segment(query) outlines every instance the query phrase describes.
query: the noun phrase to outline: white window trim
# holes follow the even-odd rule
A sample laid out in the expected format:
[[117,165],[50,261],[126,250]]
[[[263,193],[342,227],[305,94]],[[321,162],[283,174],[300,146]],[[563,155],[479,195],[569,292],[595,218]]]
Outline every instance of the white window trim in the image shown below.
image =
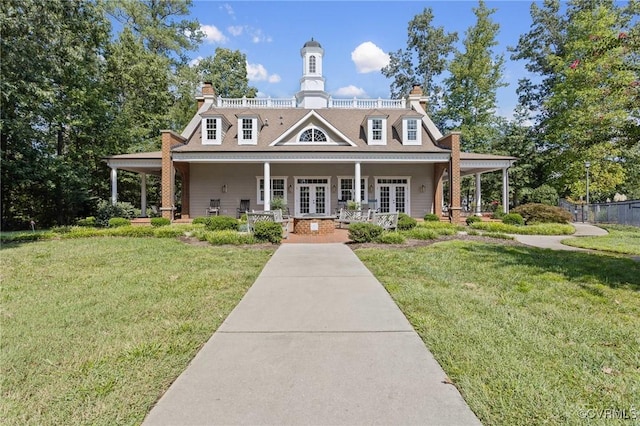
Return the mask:
[[[296,134],[295,141],[285,144],[286,145],[292,144],[299,145],[311,146],[316,145],[339,145],[335,141],[331,140],[328,132],[321,127],[311,125],[313,126],[308,126],[304,128]],[[310,129],[319,131],[323,133],[326,137],[328,141],[301,141],[300,139],[303,133]]]
[[[258,131],[257,126],[258,122],[257,117],[252,117],[242,116],[238,118],[238,145],[257,145],[257,139]],[[246,119],[251,120],[252,126],[252,137],[249,139],[244,139],[243,122]]]
[[[403,145],[422,145],[422,135],[421,120],[418,118],[405,118],[402,120],[403,136]],[[416,140],[408,140],[408,125],[410,120],[415,120],[416,124]]]
[[[287,176],[271,176],[271,201],[274,197],[273,192],[273,181],[280,179],[284,180],[284,201],[286,205],[288,200],[287,196],[288,190],[288,186],[287,182],[288,178]],[[261,198],[260,181],[264,179],[264,176],[256,176],[256,195],[257,205],[264,205],[264,198]]]
[[300,214],[299,207],[300,209],[300,199],[299,194],[300,186],[307,185],[299,183],[300,180],[305,179],[326,179],[328,183],[324,184],[307,184],[310,185],[320,185],[325,186],[327,190],[325,195],[326,199],[327,212],[331,212],[333,207],[332,206],[332,198],[331,194],[332,176],[294,176],[294,211],[296,215]]
[[[374,176],[374,193],[376,198],[379,206],[380,200],[380,186],[385,185],[406,185],[406,198],[407,210],[406,214],[411,215],[411,176]],[[378,182],[382,179],[406,179],[406,184],[381,184]]]
[[[203,145],[221,145],[223,137],[222,126],[222,121],[220,117],[203,117],[201,124],[201,141]],[[207,136],[207,120],[213,120],[216,122],[216,126],[217,132],[216,131],[217,138],[213,139],[209,139]]]
[[[367,120],[367,141],[368,145],[387,145],[387,121],[386,117],[369,117]],[[379,120],[382,122],[382,126],[381,133],[382,131],[381,139],[377,140],[373,139],[373,124],[374,120]]]
[[[367,204],[369,200],[369,196],[370,196],[368,188],[369,176],[361,176],[361,182],[364,181],[364,189],[361,195],[365,198],[361,202],[361,204]],[[339,196],[340,196],[342,184],[342,180],[349,180],[353,181],[355,178],[355,176],[337,176],[337,194],[338,200],[340,200]],[[344,201],[350,201],[348,200],[341,200]]]

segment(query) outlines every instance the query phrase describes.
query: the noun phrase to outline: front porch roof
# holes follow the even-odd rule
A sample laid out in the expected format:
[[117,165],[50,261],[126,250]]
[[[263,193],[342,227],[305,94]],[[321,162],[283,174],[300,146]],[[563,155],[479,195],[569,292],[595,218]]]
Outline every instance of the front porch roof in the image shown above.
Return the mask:
[[466,176],[481,173],[486,173],[511,167],[517,160],[517,157],[487,154],[460,152],[460,168],[462,176]]
[[109,167],[111,168],[129,171],[137,173],[143,173],[161,176],[162,154],[161,150],[154,152],[150,152],[126,154],[115,155],[106,157],[104,159]]

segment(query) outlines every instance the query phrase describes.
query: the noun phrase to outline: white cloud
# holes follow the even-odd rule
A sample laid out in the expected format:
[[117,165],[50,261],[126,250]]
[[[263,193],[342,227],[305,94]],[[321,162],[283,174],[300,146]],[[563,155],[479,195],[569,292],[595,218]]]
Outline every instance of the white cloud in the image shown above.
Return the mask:
[[231,5],[227,3],[226,3],[220,7],[222,9],[226,11],[228,15],[235,19],[235,13]]
[[200,29],[205,35],[205,41],[208,43],[224,43],[227,39],[221,31],[216,27],[212,25],[201,25]]
[[365,97],[366,95],[366,91],[353,85],[348,85],[350,86],[343,87],[336,90],[334,94],[337,96],[350,97]]
[[356,66],[357,72],[360,73],[367,73],[379,71],[389,63],[389,55],[373,43],[368,41],[358,45],[351,54],[351,58]]
[[272,38],[273,37],[264,35],[261,29],[251,28],[247,27],[247,32],[250,33],[251,37],[253,43],[257,43],[264,42],[268,43],[272,42]]
[[281,81],[281,77],[277,74],[269,74],[265,67],[261,64],[251,64],[247,62],[247,74],[249,81],[267,81],[270,83],[277,83]]
[[236,37],[241,35],[242,34],[244,29],[243,26],[229,26],[227,29],[229,33]]

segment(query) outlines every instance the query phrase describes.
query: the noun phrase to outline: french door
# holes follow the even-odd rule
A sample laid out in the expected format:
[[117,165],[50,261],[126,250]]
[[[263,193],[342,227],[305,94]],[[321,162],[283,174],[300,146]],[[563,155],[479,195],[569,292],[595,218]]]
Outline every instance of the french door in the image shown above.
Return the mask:
[[409,214],[409,188],[408,179],[404,178],[378,178],[376,181],[376,194],[378,201],[378,205],[379,211],[383,213],[394,212],[400,212]]
[[330,193],[328,178],[298,178],[296,181],[296,202],[295,209],[296,215],[312,214],[319,215],[328,215],[330,211],[329,199]]

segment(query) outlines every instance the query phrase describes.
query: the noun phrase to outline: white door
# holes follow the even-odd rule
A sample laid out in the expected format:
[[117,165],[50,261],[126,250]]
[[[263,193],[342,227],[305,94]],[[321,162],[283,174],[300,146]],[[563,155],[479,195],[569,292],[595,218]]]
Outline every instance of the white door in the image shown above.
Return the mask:
[[400,179],[377,179],[376,194],[378,201],[378,208],[381,213],[395,212],[400,212],[409,214],[409,187],[407,179],[402,178]]
[[311,178],[305,179],[299,178],[296,184],[296,204],[295,209],[296,215],[303,215],[307,214],[316,215],[328,215],[330,210],[329,201],[329,183],[328,179],[322,178]]

